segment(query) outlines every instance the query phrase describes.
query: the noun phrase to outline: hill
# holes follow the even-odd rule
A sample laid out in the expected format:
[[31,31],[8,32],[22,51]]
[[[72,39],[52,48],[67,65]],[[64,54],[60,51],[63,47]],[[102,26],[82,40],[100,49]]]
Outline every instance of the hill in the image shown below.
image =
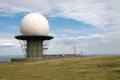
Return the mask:
[[65,59],[51,60],[42,61],[30,62],[11,62],[0,64],[0,80],[120,80],[120,56],[112,56],[108,57],[88,57],[70,58]]

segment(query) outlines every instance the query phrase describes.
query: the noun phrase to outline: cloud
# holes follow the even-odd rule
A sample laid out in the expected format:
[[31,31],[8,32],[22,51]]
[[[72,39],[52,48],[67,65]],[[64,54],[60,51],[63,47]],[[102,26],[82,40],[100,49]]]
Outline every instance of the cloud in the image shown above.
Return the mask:
[[16,41],[14,37],[15,35],[10,33],[0,32],[0,37],[1,35],[0,40],[0,47],[16,47],[16,48],[20,47],[20,45],[18,41],[17,40]]
[[[56,16],[67,18],[73,19],[90,25],[95,27],[97,31],[101,30],[102,36],[101,34],[97,34],[91,33],[92,34],[87,34],[87,36],[69,37],[61,38],[61,42],[70,46],[70,44],[75,43],[78,45],[85,44],[85,46],[80,46],[84,49],[81,49],[87,53],[119,53],[120,51],[118,48],[120,47],[120,46],[116,44],[120,43],[120,35],[119,37],[120,31],[120,20],[119,16],[120,12],[120,5],[118,3],[120,2],[117,0],[112,0],[108,1],[102,0],[88,0],[90,1],[82,0],[76,0],[72,1],[70,0],[67,2],[64,0],[62,0],[60,3],[55,5],[56,6],[53,10],[53,12],[51,12],[51,16],[54,17],[58,17]],[[57,0],[56,2],[53,3],[57,3]],[[89,29],[88,32],[90,32]]]
[[7,42],[7,43],[0,44],[0,47],[16,47],[18,45],[15,45],[15,44],[11,42]]
[[105,38],[105,36],[100,34],[96,34],[89,37],[92,37],[90,38],[100,39]]
[[[99,50],[101,46],[102,44],[106,44],[105,40],[106,38],[104,35],[100,34],[92,34],[94,35],[82,36],[72,37],[68,36],[59,38],[60,37],[58,37],[51,41],[50,45],[51,44],[49,47],[48,52],[49,53],[57,54],[55,53],[61,54],[59,53],[64,54],[70,54],[68,53],[73,54],[74,52],[74,45],[76,45],[77,49],[76,53],[80,54],[81,50],[82,51],[86,53],[90,53],[97,52],[97,53],[99,52],[95,50]],[[101,45],[99,45],[100,43]]]
[[21,1],[11,0],[13,1],[5,0],[7,1],[1,0],[0,5],[0,16],[10,16],[18,13],[22,13],[35,12],[39,12],[43,14],[47,14],[47,12],[51,11],[51,8],[47,0],[35,0],[37,1],[29,0]]
[[17,42],[11,39],[0,39],[0,47],[19,47],[21,46],[17,44],[19,43],[15,43]]
[[20,13],[24,12],[23,13],[31,11],[23,8],[19,8],[12,5],[1,3],[0,4],[0,16],[9,16],[10,17],[14,15],[15,14]]
[[71,45],[76,44],[84,44],[90,42],[91,44],[92,40],[96,41],[100,41],[101,39],[101,41],[106,37],[104,35],[100,34],[93,34],[95,35],[83,36],[71,37],[61,38],[61,41],[59,41],[63,43],[64,44],[68,44],[66,45],[71,44],[69,45],[73,44]]
[[18,41],[14,39],[14,34],[8,33],[4,33],[0,32],[0,37],[1,35],[0,40],[0,54],[4,55],[5,54],[9,55],[14,54],[14,55],[19,54],[19,55],[22,54],[22,49],[21,51],[20,45]]
[[[82,50],[84,54],[95,54],[93,53],[98,54],[119,54],[120,50],[119,48],[120,46],[119,47],[118,42],[120,42],[120,38],[116,37],[115,35],[119,33],[113,33],[114,37],[110,38],[112,37],[110,35],[112,34],[95,34],[83,36],[73,36],[73,37],[68,35],[67,37],[67,35],[62,37],[63,36],[59,37],[55,37],[50,43],[48,51],[49,54],[66,54],[70,53],[70,54],[74,53],[74,46],[75,44],[77,48],[76,53],[78,53],[79,54]],[[115,40],[117,41],[114,41]]]
[[[34,1],[30,0],[22,1],[11,0],[13,1],[5,0],[1,0],[0,13],[2,15],[4,15],[25,12],[39,12],[43,14],[48,14],[46,15],[55,17],[57,16],[67,18],[73,19],[78,21],[83,22],[87,24],[89,24],[93,26],[100,27],[105,27],[111,25],[116,24],[118,23],[120,19],[119,18],[120,9],[118,7],[120,7],[118,3],[120,1],[115,1],[111,0],[108,2],[109,1],[99,0],[100,1],[96,0],[73,0],[75,1],[69,0],[70,1],[62,0],[61,1],[55,0],[57,1],[51,0],[38,0]],[[117,4],[117,6],[115,5]],[[33,6],[34,5],[36,6]]]
[[[114,10],[110,8],[105,3],[97,1],[97,0],[73,0],[75,1],[70,0],[67,2],[64,0],[63,2],[63,0],[60,2],[57,1],[53,3],[59,3],[55,5],[55,9],[54,7],[53,10],[51,14],[51,15],[56,16],[64,17],[66,18],[70,18],[75,20],[84,22],[85,23],[90,24],[94,26],[106,26],[112,24],[109,21],[112,19],[117,18],[119,13],[118,10]],[[75,5],[74,7],[72,6]],[[112,6],[114,6],[113,4]],[[117,17],[116,15],[117,13]]]
[[115,9],[120,10],[119,6],[120,6],[119,4],[120,2],[119,0],[108,0],[110,1],[106,0],[98,0],[96,1],[101,2],[113,9]]

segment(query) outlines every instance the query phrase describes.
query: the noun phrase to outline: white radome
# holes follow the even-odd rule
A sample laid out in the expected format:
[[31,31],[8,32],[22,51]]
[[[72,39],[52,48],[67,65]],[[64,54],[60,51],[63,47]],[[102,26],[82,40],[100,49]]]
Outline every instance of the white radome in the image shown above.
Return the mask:
[[24,16],[21,22],[20,26],[20,30],[23,35],[45,35],[43,36],[48,35],[49,29],[49,25],[47,19],[45,17],[38,13],[29,13],[28,15]]

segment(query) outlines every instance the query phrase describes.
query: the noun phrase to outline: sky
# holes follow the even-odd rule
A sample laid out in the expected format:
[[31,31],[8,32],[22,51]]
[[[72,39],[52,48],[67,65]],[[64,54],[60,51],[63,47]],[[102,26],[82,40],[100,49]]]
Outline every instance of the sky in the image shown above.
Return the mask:
[[120,0],[23,0],[0,0],[0,55],[19,55],[23,54],[19,41],[14,38],[15,36],[20,34],[19,27],[20,27],[20,23],[23,17],[27,14],[32,12],[36,12],[41,14],[45,16],[47,19],[49,23],[50,28],[49,35],[54,36],[54,39],[50,41],[49,46],[49,50],[48,48],[47,54],[73,54],[74,52],[74,46],[76,46],[76,53],[79,54],[82,52],[87,55],[94,54],[106,54],[104,55],[111,54],[120,54],[120,44],[119,46],[120,40]]

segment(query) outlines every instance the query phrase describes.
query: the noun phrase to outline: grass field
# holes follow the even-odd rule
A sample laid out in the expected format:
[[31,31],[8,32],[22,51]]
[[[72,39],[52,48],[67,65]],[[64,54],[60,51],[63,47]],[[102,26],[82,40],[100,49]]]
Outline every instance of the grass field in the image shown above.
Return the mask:
[[120,80],[120,56],[112,56],[110,57],[87,57],[71,58],[55,60],[38,61],[34,62],[11,62],[0,64],[0,80]]

